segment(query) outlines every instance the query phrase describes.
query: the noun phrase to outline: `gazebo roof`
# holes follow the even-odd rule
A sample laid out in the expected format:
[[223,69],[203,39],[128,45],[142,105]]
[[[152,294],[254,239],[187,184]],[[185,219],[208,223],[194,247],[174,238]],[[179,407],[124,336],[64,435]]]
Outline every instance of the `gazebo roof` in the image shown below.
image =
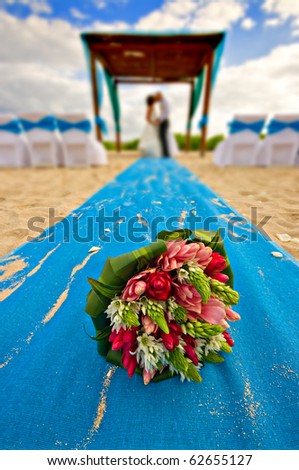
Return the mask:
[[171,33],[158,34],[142,33],[112,33],[108,32],[94,33],[82,33],[82,38],[87,44],[95,59],[100,61],[109,74],[116,79],[125,82],[132,82],[140,80],[148,82],[169,82],[174,81],[181,82],[192,80],[197,77],[207,63],[211,54],[217,47],[223,39],[224,33],[191,34]]

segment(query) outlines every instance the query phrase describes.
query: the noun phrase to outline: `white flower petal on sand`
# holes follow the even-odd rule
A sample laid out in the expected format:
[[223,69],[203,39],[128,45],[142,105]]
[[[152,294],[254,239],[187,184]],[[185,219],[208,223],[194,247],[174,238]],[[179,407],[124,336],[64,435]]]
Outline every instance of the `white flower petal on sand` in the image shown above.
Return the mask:
[[292,237],[289,235],[285,233],[281,233],[283,234],[276,234],[277,238],[281,241],[284,242],[288,242],[292,240]]

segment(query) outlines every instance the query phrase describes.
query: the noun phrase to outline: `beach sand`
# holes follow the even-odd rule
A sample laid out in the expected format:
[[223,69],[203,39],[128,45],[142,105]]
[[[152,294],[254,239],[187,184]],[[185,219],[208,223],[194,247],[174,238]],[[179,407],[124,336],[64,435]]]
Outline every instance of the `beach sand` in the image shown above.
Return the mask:
[[[0,256],[4,255],[13,249],[27,241],[27,237],[34,234],[28,229],[28,220],[32,217],[44,217],[45,221],[42,227],[47,228],[49,207],[55,208],[55,215],[63,217],[80,205],[90,196],[132,163],[139,156],[135,152],[123,152],[120,156],[110,152],[108,165],[103,167],[76,169],[67,168],[39,169],[35,168],[17,169],[0,169]],[[252,208],[257,207],[257,221],[261,221],[265,215],[271,217],[264,228],[265,232],[286,250],[299,260],[299,168],[242,168],[238,167],[218,168],[213,165],[211,153],[204,158],[200,158],[197,153],[181,154],[178,161],[186,166],[195,173],[208,185],[244,216],[250,219]],[[288,234],[297,241],[282,242],[277,238],[277,234]]]

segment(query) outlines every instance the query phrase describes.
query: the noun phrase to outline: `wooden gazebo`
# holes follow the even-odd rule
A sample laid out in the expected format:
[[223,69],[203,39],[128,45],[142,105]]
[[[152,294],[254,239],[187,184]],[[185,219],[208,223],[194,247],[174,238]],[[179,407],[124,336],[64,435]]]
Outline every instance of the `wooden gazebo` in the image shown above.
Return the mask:
[[[97,80],[97,60],[101,65],[107,81],[111,99],[116,127],[116,144],[118,152],[121,147],[120,113],[117,93],[118,85],[123,84],[178,83],[186,83],[190,85],[190,101],[188,113],[186,137],[186,150],[190,149],[191,121],[203,92],[203,103],[202,118],[199,124],[201,131],[201,155],[205,151],[211,91],[217,72],[223,48],[225,36],[224,32],[204,34],[178,33],[153,34],[143,33],[92,33],[81,34],[82,40],[89,54],[92,86],[94,114],[97,122],[101,121],[100,112],[99,86]],[[97,139],[102,140],[101,125],[97,125]]]

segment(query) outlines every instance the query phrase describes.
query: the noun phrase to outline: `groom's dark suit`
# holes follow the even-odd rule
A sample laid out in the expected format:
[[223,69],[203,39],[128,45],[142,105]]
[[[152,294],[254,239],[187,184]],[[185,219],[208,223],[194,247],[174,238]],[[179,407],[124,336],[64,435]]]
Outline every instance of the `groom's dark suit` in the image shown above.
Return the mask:
[[168,139],[169,117],[169,107],[168,102],[164,99],[166,98],[162,97],[161,102],[161,111],[159,127],[159,135],[161,143],[162,149],[162,157],[166,158],[171,156],[170,155],[168,143]]

